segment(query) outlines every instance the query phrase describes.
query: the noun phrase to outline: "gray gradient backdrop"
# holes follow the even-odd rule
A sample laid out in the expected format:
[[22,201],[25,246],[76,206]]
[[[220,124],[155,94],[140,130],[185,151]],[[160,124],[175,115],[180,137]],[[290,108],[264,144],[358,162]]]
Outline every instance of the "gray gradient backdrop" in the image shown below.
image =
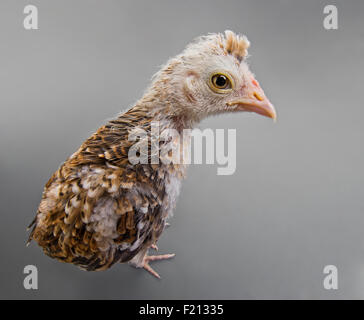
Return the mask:
[[[363,164],[364,112],[363,97],[364,1],[252,1],[38,1],[2,0],[0,4],[0,204],[1,298],[67,298],[158,299],[207,298],[237,299],[276,298],[364,298],[364,233]],[[163,279],[159,281],[146,272],[119,264],[105,272],[87,273],[72,265],[60,263],[45,256],[35,243],[26,249],[26,225],[32,220],[39,202],[43,186],[62,161],[77,149],[81,142],[108,119],[130,106],[140,97],[154,72],[170,57],[178,53],[196,36],[226,29],[245,33],[252,42],[250,64],[266,93],[278,110],[278,123],[250,114],[225,115],[204,120],[200,128],[237,128],[237,172],[231,176],[216,176],[217,165],[199,165],[191,166],[169,229],[163,235],[159,242],[160,252],[176,252],[175,260],[153,264]],[[327,31],[322,27],[324,5],[335,3],[339,8],[339,31]],[[23,27],[23,7],[31,2],[39,8],[39,31],[26,31]],[[23,287],[23,267],[30,263],[39,268],[39,291],[26,291]],[[323,267],[329,264],[337,265],[339,272],[339,291],[328,291],[323,288]]]

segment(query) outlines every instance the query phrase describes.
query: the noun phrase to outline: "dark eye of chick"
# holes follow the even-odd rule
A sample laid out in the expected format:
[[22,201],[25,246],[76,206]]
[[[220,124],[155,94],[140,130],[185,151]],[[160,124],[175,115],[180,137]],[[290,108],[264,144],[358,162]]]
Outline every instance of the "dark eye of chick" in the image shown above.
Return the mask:
[[217,74],[212,77],[212,82],[216,88],[221,89],[225,89],[229,87],[230,87],[230,82],[228,78],[224,75],[220,74]]

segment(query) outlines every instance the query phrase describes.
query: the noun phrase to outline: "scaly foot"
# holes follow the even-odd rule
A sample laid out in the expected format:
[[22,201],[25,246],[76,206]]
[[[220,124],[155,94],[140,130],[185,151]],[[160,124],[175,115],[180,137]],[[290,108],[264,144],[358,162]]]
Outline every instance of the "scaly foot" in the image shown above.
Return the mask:
[[165,254],[163,255],[154,255],[150,256],[146,255],[143,262],[143,268],[157,278],[160,279],[160,277],[158,273],[149,265],[149,262],[152,261],[163,260],[172,258],[176,255],[174,254]]

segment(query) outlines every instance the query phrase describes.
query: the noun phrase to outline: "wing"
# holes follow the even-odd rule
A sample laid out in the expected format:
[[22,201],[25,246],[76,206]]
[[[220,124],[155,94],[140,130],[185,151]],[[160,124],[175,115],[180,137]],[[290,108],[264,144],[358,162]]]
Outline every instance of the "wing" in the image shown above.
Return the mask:
[[163,229],[165,216],[162,211],[162,203],[164,195],[163,172],[150,165],[138,165],[132,166],[128,161],[128,150],[132,143],[126,137],[127,131],[137,123],[145,126],[147,122],[137,121],[136,115],[129,111],[128,117],[119,117],[117,123],[112,122],[101,128],[82,145],[79,150],[65,162],[46,184],[31,234],[29,239],[35,239],[44,250],[46,254],[61,261],[73,263],[88,270],[99,270],[108,268],[117,261],[130,261],[138,252],[156,241]]
[[78,177],[62,177],[62,167],[52,177],[46,186],[38,211],[34,227],[30,237],[38,242],[47,255],[62,261],[76,264],[88,270],[96,270],[108,268],[117,261],[129,261],[141,250],[157,240],[164,226],[164,219],[162,209],[162,199],[157,192],[139,181],[135,183],[122,177],[122,170],[113,168],[94,168],[83,166]]

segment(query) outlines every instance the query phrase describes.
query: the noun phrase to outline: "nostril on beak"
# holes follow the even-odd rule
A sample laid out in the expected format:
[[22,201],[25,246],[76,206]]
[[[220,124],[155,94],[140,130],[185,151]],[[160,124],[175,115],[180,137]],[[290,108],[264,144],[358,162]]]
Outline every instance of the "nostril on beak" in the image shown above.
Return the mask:
[[258,94],[260,93],[254,92],[253,94],[256,99],[260,101],[263,101],[265,99],[260,95]]

